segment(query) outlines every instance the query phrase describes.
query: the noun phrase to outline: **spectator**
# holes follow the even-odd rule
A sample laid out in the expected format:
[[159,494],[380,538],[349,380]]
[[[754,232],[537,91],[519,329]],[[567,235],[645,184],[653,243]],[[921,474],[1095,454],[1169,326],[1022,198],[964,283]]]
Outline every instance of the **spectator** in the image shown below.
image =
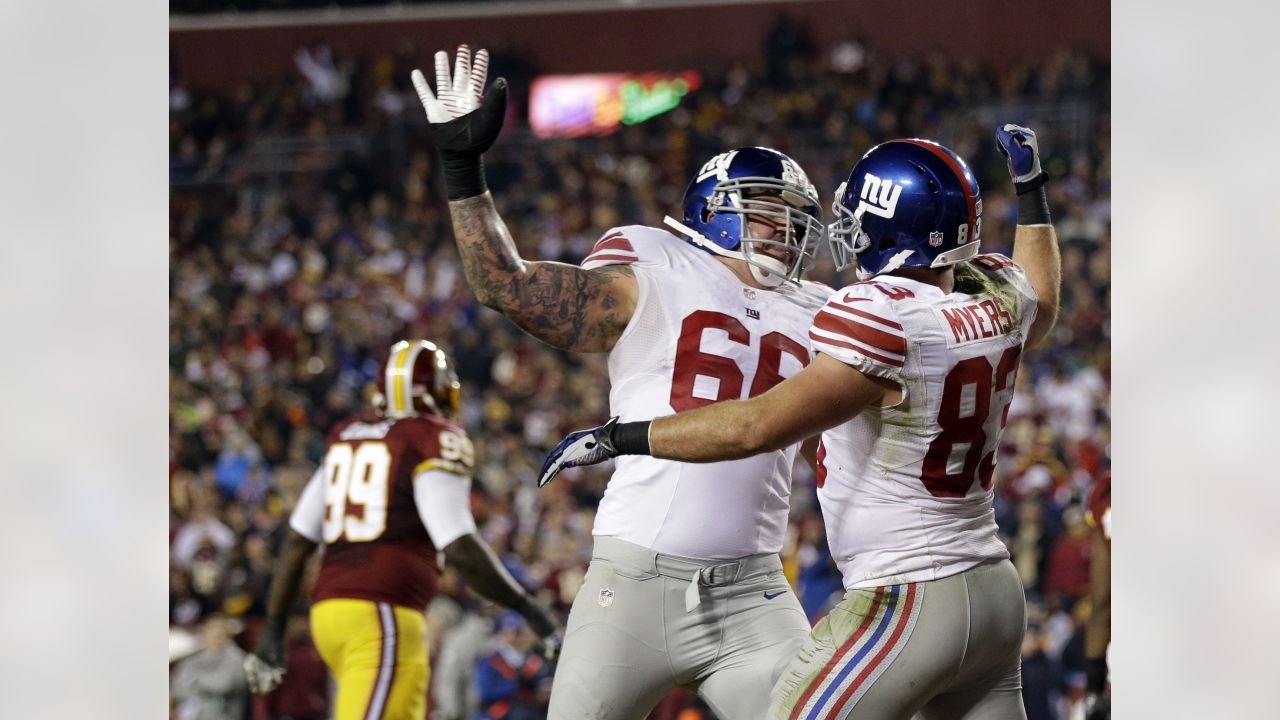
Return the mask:
[[547,716],[547,707],[550,695],[552,668],[541,656],[533,652],[538,638],[527,626],[518,613],[508,612],[500,618],[497,625],[498,637],[496,649],[476,662],[474,680],[479,696],[481,711],[475,720],[544,720]]
[[206,552],[211,548],[216,555],[228,551],[236,544],[235,534],[215,514],[210,504],[202,503],[194,511],[190,520],[178,530],[171,547],[171,558],[179,567],[190,568],[199,552],[204,548]]
[[428,609],[429,626],[433,618],[446,617],[449,626],[440,632],[437,645],[433,646],[434,662],[432,673],[432,696],[435,701],[433,712],[439,720],[469,720],[478,714],[480,706],[477,688],[471,680],[476,664],[488,650],[493,633],[493,625],[489,618],[478,612],[466,609],[456,601],[442,594],[437,596]]
[[814,514],[806,517],[802,525],[802,545],[799,555],[799,571],[796,584],[801,604],[810,623],[815,624],[836,604],[842,600],[845,593],[843,579],[830,552],[826,539],[825,526],[819,515]]
[[1054,544],[1050,555],[1044,588],[1046,595],[1059,597],[1064,606],[1070,607],[1077,601],[1088,595],[1090,578],[1089,571],[1092,548],[1092,538],[1079,506],[1072,505],[1063,512],[1065,531]]
[[243,720],[248,696],[247,684],[242,665],[245,653],[231,641],[231,628],[227,620],[218,614],[206,619],[204,629],[205,649],[177,663],[171,688],[171,694],[176,706],[175,720]]
[[1028,605],[1028,628],[1023,642],[1022,661],[1023,698],[1028,720],[1056,720],[1058,716],[1054,709],[1062,693],[1063,681],[1060,665],[1046,652],[1051,639],[1042,630],[1043,610],[1033,605]]
[[233,498],[254,470],[258,468],[261,461],[261,451],[240,429],[233,429],[227,442],[219,456],[214,472],[218,488],[226,498]]
[[311,97],[322,103],[331,103],[342,99],[346,91],[345,82],[336,65],[331,50],[326,46],[320,45],[313,54],[308,48],[299,48],[293,56],[298,69],[307,80]]

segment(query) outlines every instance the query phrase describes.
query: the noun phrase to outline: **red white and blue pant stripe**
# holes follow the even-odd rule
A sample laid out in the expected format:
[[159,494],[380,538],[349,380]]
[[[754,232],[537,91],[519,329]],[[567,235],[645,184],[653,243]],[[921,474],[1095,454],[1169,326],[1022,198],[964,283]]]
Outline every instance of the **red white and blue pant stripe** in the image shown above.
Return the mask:
[[871,607],[855,631],[837,649],[821,671],[816,674],[790,714],[790,720],[833,720],[845,717],[907,644],[920,610],[920,590],[915,583],[876,588]]

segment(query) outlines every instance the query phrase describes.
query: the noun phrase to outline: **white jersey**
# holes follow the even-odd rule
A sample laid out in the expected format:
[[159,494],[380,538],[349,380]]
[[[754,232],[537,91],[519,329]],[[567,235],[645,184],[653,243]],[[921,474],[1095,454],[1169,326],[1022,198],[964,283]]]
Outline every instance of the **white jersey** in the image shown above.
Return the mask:
[[848,589],[933,580],[955,575],[988,559],[1009,557],[998,536],[993,507],[992,477],[999,437],[1006,420],[1023,343],[1036,311],[1036,296],[1021,268],[1002,255],[988,254],[972,259],[982,286],[944,294],[939,288],[904,278],[883,276],[836,291],[816,318],[810,332],[811,347],[868,374],[893,380],[905,390],[901,402],[889,408],[868,408],[852,420],[823,433],[818,492],[832,552]]
[[[812,357],[804,339],[815,314],[830,293],[830,287],[809,281],[768,290],[749,287],[712,255],[659,228],[628,225],[608,231],[581,265],[589,269],[616,263],[629,263],[638,282],[638,298],[633,317],[609,355],[610,410],[624,422],[650,419],[724,400],[757,396],[805,367]],[[705,464],[692,464],[641,456],[620,456],[596,515],[593,534],[614,537],[666,554],[703,559],[726,559],[781,551],[788,515],[792,467],[798,445],[740,460]]]

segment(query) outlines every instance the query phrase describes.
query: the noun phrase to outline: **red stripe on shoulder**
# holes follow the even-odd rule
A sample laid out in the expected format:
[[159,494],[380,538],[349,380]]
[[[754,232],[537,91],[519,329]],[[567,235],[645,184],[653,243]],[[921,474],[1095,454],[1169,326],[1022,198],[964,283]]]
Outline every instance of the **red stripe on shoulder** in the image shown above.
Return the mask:
[[814,326],[829,332],[851,338],[859,342],[887,353],[906,355],[906,343],[904,337],[878,329],[865,323],[849,319],[823,310],[815,316]]
[[603,253],[595,253],[587,257],[583,260],[583,264],[593,261],[618,262],[639,262],[638,256],[610,253],[605,252]]
[[827,307],[839,309],[840,311],[859,316],[883,326],[900,332],[904,330],[903,326],[898,322],[887,319],[868,311],[855,307],[833,301],[828,303]]
[[1008,267],[1015,267],[1016,263],[1011,259],[1003,254],[996,253],[978,254],[971,261],[986,269],[993,271],[999,270]]
[[839,340],[821,337],[810,331],[809,337],[816,343],[845,348],[856,352],[864,356],[893,367],[900,368],[904,366],[904,361],[884,356],[852,343]]
[[605,249],[623,251],[634,253],[634,247],[626,237],[620,233],[614,233],[605,236],[598,241],[593,248],[592,252],[597,252]]

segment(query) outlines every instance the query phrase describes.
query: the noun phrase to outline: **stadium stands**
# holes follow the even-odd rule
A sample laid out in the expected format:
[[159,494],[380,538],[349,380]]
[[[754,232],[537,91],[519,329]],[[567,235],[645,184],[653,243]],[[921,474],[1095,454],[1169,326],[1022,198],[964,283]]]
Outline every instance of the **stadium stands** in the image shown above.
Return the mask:
[[[213,615],[238,619],[250,630],[237,639],[245,646],[264,610],[270,556],[296,497],[318,461],[329,426],[362,405],[386,347],[396,337],[423,336],[441,341],[455,357],[463,380],[464,424],[478,443],[478,469],[473,504],[485,537],[522,579],[567,610],[588,559],[593,512],[608,472],[585,468],[538,492],[532,482],[548,447],[566,433],[607,419],[605,357],[561,354],[540,344],[473,300],[454,250],[441,181],[407,75],[433,48],[361,58],[308,47],[309,71],[249,84],[230,96],[190,90],[176,70],[170,85],[170,518],[171,538],[170,625],[191,630]],[[1016,211],[1010,184],[990,134],[997,119],[1034,126],[1054,179],[1050,194],[1063,252],[1063,311],[1049,347],[1024,361],[998,462],[997,515],[1033,605],[1024,679],[1029,718],[1057,718],[1084,687],[1082,637],[1089,562],[1079,508],[1094,480],[1109,467],[1110,148],[1108,63],[1079,50],[1059,49],[1047,61],[997,70],[978,61],[932,56],[886,58],[853,41],[821,50],[782,48],[782,63],[739,64],[705,74],[704,85],[673,111],[603,138],[539,141],[526,130],[519,87],[506,134],[487,159],[490,183],[525,255],[577,263],[605,229],[623,223],[657,223],[676,207],[688,177],[704,159],[726,147],[763,143],[788,152],[806,167],[825,202],[859,155],[880,140],[902,136],[934,137],[970,160],[984,192],[983,249],[1008,252]],[[784,560],[806,607],[815,617],[825,611],[835,590],[810,473],[802,467],[792,498],[792,537]],[[461,614],[480,612],[463,591],[448,583],[432,614],[451,629]],[[433,654],[446,653],[450,637],[441,626],[433,640]],[[826,249],[815,277],[836,282]]]

